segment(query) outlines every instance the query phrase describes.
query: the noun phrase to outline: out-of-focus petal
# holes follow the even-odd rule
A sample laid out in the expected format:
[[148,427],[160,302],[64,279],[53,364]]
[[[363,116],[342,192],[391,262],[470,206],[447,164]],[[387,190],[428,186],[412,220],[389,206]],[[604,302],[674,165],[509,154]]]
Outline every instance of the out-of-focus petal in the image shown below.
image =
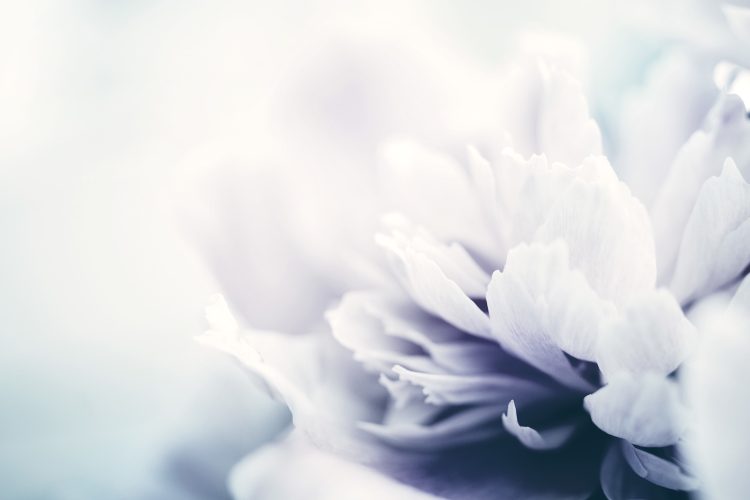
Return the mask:
[[567,442],[576,430],[576,423],[563,423],[552,428],[539,431],[531,427],[521,425],[518,420],[517,411],[515,403],[512,399],[508,405],[507,413],[503,415],[502,419],[503,425],[507,431],[516,437],[523,444],[530,449],[539,450],[548,450],[558,448]]
[[260,331],[242,332],[221,297],[208,310],[210,329],[197,340],[232,355],[257,378],[262,388],[275,398],[285,403],[291,411],[295,426],[302,430],[323,447],[337,448],[339,441],[347,441],[355,421],[381,418],[385,392],[374,376],[365,373],[360,365],[353,361],[350,354],[325,334],[291,335]]
[[722,6],[722,10],[726,17],[733,32],[745,42],[750,44],[750,8],[746,6],[736,5],[725,3]]
[[497,404],[471,407],[433,422],[424,424],[418,423],[392,423],[387,425],[364,422],[360,423],[359,427],[393,446],[410,450],[417,450],[428,451],[441,450],[463,444],[478,442],[492,438],[502,432],[500,418],[503,412],[502,407]]
[[685,302],[716,289],[737,277],[750,261],[750,187],[731,159],[726,160],[721,176],[709,178],[701,188],[691,215],[685,229],[670,287],[680,301]]
[[601,429],[611,435],[622,438],[636,445],[652,447],[666,446],[676,443],[686,430],[685,411],[680,401],[675,384],[661,375],[647,373],[636,377],[621,373],[611,379],[607,385],[584,398],[584,406],[591,416],[593,422]]
[[546,154],[551,160],[577,166],[589,155],[600,154],[602,150],[601,135],[597,125],[589,115],[588,107],[580,84],[564,70],[541,60],[535,60],[515,69],[505,83],[500,113],[501,128],[510,134],[512,147],[523,155]]
[[707,498],[728,499],[740,499],[750,497],[750,476],[747,471],[747,461],[750,454],[750,439],[748,435],[748,423],[750,419],[750,401],[747,397],[747,382],[750,378],[750,303],[746,302],[747,292],[750,288],[750,278],[746,278],[728,308],[722,300],[705,305],[700,317],[701,343],[687,363],[681,373],[681,380],[691,408],[692,439],[684,445],[684,451],[699,472]]
[[264,446],[247,457],[234,468],[229,480],[230,489],[235,500],[260,500],[293,499],[332,500],[351,498],[366,500],[381,500],[385,498],[424,500],[438,498],[396,481],[369,468],[320,450],[305,442],[303,437],[292,434],[283,441]]
[[441,241],[460,241],[472,250],[485,254],[492,251],[494,244],[493,235],[486,230],[485,216],[475,195],[469,172],[452,157],[411,142],[402,141],[388,143],[383,147],[381,156],[380,179],[386,199],[386,209],[403,214],[407,219],[425,227],[428,231]]
[[684,360],[694,344],[696,335],[694,327],[685,317],[680,307],[670,293],[663,289],[645,293],[623,309],[618,317],[601,330],[597,346],[596,360],[604,376],[609,378],[621,371],[636,375],[646,372],[655,372],[666,376],[676,369]]
[[716,98],[717,90],[711,78],[712,67],[715,62],[685,50],[675,50],[667,53],[652,65],[648,73],[643,87],[634,90],[625,97],[618,111],[614,164],[618,166],[618,174],[647,206],[651,205],[679,150],[685,142],[700,126]]

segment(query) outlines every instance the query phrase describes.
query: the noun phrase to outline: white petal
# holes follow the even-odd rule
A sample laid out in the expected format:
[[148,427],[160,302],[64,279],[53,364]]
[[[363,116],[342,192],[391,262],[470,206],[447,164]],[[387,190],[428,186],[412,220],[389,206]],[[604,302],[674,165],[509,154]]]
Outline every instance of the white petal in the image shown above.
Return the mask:
[[463,246],[455,242],[451,243],[443,243],[439,241],[424,229],[413,225],[403,217],[397,214],[389,214],[382,220],[389,230],[389,237],[392,242],[404,249],[409,248],[415,252],[423,254],[432,260],[438,265],[448,278],[455,282],[469,297],[484,297],[490,277],[479,265]]
[[650,373],[637,377],[621,373],[611,379],[607,385],[584,398],[584,406],[591,415],[592,421],[602,430],[614,436],[622,438],[636,445],[654,447],[670,445],[676,443],[685,430],[684,409],[680,401],[674,384],[662,376]]
[[560,345],[564,344],[579,354],[589,353],[593,347],[601,312],[606,305],[587,290],[583,279],[574,277],[568,268],[567,253],[564,243],[558,241],[551,245],[520,245],[509,252],[505,270],[494,274],[488,290],[487,299],[493,334],[504,348],[533,366],[571,388],[587,391],[592,388],[571,365]]
[[363,339],[360,350],[356,345],[351,344],[350,337],[360,335],[365,326],[370,329],[377,329],[380,336],[389,336],[412,344],[412,348],[404,348],[403,344],[399,344],[401,353],[413,352],[414,347],[424,351],[434,363],[441,367],[437,372],[447,370],[453,373],[470,374],[477,374],[495,371],[500,364],[506,361],[507,356],[494,341],[485,341],[466,334],[441,320],[423,311],[409,297],[377,291],[378,292],[352,292],[345,295],[339,306],[327,314],[335,335],[344,345],[356,351],[374,350],[380,346],[385,347],[381,339]]
[[353,360],[350,353],[342,348],[325,332],[302,335],[293,335],[256,331],[243,332],[236,328],[236,322],[227,318],[230,312],[221,310],[227,308],[223,301],[218,301],[211,309],[210,318],[213,323],[205,334],[196,338],[199,342],[223,351],[237,358],[253,375],[257,376],[262,388],[289,407],[296,427],[302,430],[322,446],[337,448],[338,443],[349,439],[348,431],[353,429],[356,421],[381,418],[387,394],[375,377],[364,372],[360,364]]
[[508,405],[507,413],[502,416],[503,425],[507,431],[519,439],[520,442],[529,448],[537,450],[546,450],[558,448],[567,442],[572,436],[576,429],[576,425],[574,423],[562,425],[540,432],[533,428],[520,425],[518,421],[515,403],[512,399]]
[[646,451],[636,448],[628,442],[622,441],[621,444],[623,451],[624,458],[636,474],[649,481],[662,487],[674,490],[690,491],[698,488],[699,484],[697,479],[685,473],[677,464],[654,455]]
[[597,347],[596,360],[603,374],[608,378],[620,372],[625,372],[635,375],[646,372],[658,373],[666,376],[675,370],[684,360],[694,345],[696,334],[694,327],[684,316],[680,307],[671,294],[663,290],[659,290],[646,293],[638,297],[621,311],[620,316],[602,329]]
[[744,103],[739,97],[732,95],[723,95],[718,100],[711,111],[702,130],[695,132],[680,150],[671,167],[663,185],[651,208],[651,213],[656,244],[659,283],[668,283],[672,277],[685,230],[704,182],[712,176],[720,174],[726,159],[732,157],[742,172],[750,172],[750,125]]
[[406,246],[400,241],[379,234],[378,243],[386,248],[394,270],[413,299],[424,309],[458,328],[475,335],[486,338],[490,337],[489,319],[455,282],[447,277],[440,267],[426,255]]
[[548,219],[537,232],[535,241],[550,242],[558,238],[565,240],[569,250],[571,267],[582,271],[591,287],[602,297],[618,304],[625,303],[633,296],[653,287],[656,279],[656,267],[652,232],[647,213],[639,201],[631,195],[626,186],[618,181],[588,182],[579,179],[574,181],[563,197],[555,204]]
[[[747,461],[750,454],[750,437],[748,433],[748,423],[750,419],[750,401],[747,396],[747,382],[750,377],[750,309],[744,308],[741,296],[734,299],[731,307],[726,309],[722,303],[703,313],[707,316],[701,323],[701,344],[685,365],[685,369],[681,371],[681,378],[691,409],[691,426],[693,438],[685,447],[685,451],[695,465],[704,484],[704,490],[707,498],[748,498],[750,494],[750,476],[747,472]],[[740,289],[743,295],[750,281],[747,277]]]
[[501,104],[501,117],[503,128],[510,133],[513,148],[525,156],[536,154],[546,154],[551,160],[576,165],[589,155],[601,153],[601,135],[595,122],[590,118],[585,98],[580,85],[570,74],[541,60],[537,60],[514,71],[504,86],[505,90],[505,98]]
[[750,185],[743,178],[733,161],[727,160],[720,176],[708,179],[701,188],[691,215],[684,232],[678,255],[674,274],[670,283],[670,287],[681,302],[688,302],[723,285],[740,274],[750,260]]
[[617,156],[613,161],[618,167],[618,173],[636,195],[647,207],[651,205],[667,175],[678,151],[693,133],[698,130],[716,98],[716,87],[711,77],[712,66],[716,63],[687,50],[677,48],[666,51],[648,70],[643,87],[632,90],[625,97],[617,113],[616,148]]
[[735,5],[728,3],[723,3],[722,9],[729,22],[730,26],[736,35],[742,39],[746,43],[750,43],[750,8],[739,5]]
[[293,499],[332,500],[348,498],[367,500],[381,500],[385,498],[398,498],[420,500],[437,498],[394,480],[371,469],[319,450],[304,441],[302,437],[293,434],[283,442],[270,444],[250,454],[233,469],[229,481],[230,490],[235,500],[260,500]]
[[485,223],[481,206],[477,199],[468,171],[451,157],[428,149],[412,142],[390,142],[383,148],[380,172],[382,185],[389,202],[386,209],[403,214],[410,220],[423,227],[442,241],[454,241],[459,242],[478,252],[487,252],[493,248],[493,241]]

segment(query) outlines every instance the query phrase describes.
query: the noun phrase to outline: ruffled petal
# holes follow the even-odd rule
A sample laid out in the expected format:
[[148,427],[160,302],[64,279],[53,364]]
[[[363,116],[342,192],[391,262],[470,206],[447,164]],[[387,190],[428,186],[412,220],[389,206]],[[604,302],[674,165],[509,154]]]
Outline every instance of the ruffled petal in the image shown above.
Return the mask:
[[671,281],[686,228],[703,185],[709,177],[719,175],[728,156],[734,159],[741,172],[750,174],[750,123],[745,106],[741,99],[735,95],[722,95],[717,101],[710,113],[702,130],[695,132],[679,151],[670,169],[665,181],[650,210],[652,219],[656,247],[659,278],[659,282],[663,284]]
[[426,403],[443,405],[448,404],[452,405],[487,403],[504,403],[514,397],[524,404],[528,404],[545,398],[554,398],[559,389],[526,378],[496,373],[481,375],[457,375],[445,373],[428,373],[411,370],[401,366],[395,366],[394,371],[398,374],[400,379],[421,387],[426,397]]
[[587,182],[577,178],[553,207],[548,218],[536,233],[535,241],[551,242],[558,238],[565,241],[569,250],[571,267],[582,271],[591,287],[603,298],[620,305],[629,301],[631,297],[653,287],[656,280],[656,266],[652,231],[647,212],[640,202],[632,196],[626,186],[618,181]]
[[655,447],[666,446],[676,443],[683,434],[686,428],[685,409],[680,401],[675,384],[662,376],[650,373],[635,377],[621,373],[611,379],[607,385],[584,398],[584,407],[590,413],[592,421],[601,429],[611,435],[619,437],[639,446]]
[[490,253],[495,242],[487,230],[482,208],[475,195],[469,172],[450,156],[436,152],[412,142],[402,141],[389,143],[383,148],[380,170],[380,178],[387,201],[386,210],[400,213],[422,226],[441,241],[457,241],[480,253]]
[[405,289],[422,308],[460,329],[480,337],[490,338],[489,318],[466,294],[457,283],[447,276],[435,261],[422,252],[416,250],[397,238],[379,235],[377,240],[380,245],[385,247],[395,272]]
[[684,303],[718,288],[738,276],[750,261],[750,186],[741,175],[733,161],[728,159],[720,176],[711,178],[706,181],[699,192],[695,205],[684,232],[670,288],[680,301]]
[[580,164],[586,156],[602,152],[601,134],[594,120],[590,117],[587,104],[581,87],[577,80],[564,70],[541,60],[536,60],[516,69],[504,84],[505,90],[500,112],[502,129],[508,130],[513,148],[525,156],[544,153],[552,160],[574,165]]
[[564,345],[585,358],[592,358],[601,316],[611,306],[598,299],[588,288],[584,278],[570,271],[567,260],[567,252],[564,242],[558,241],[550,245],[521,245],[510,251],[504,271],[495,273],[488,289],[487,299],[493,334],[504,348],[526,362],[570,388],[587,392],[594,389],[571,364],[560,346]]
[[620,372],[626,372],[635,376],[645,372],[653,372],[666,376],[675,370],[684,360],[692,348],[696,339],[695,328],[686,318],[673,296],[664,290],[650,292],[638,297],[621,311],[619,317],[608,324],[601,330],[597,346],[596,360],[605,378],[610,378]]

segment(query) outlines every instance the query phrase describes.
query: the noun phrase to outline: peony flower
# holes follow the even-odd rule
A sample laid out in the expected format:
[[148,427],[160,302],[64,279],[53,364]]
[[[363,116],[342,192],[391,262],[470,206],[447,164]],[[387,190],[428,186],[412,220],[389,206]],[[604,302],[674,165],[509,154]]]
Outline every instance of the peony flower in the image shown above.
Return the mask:
[[[237,468],[231,483],[240,498],[254,498],[274,489],[273,481],[262,482],[258,470],[316,457],[355,476],[365,472],[353,463],[369,466],[368,482],[403,488],[403,496],[429,494],[447,498],[584,498],[600,489],[608,498],[644,498],[697,489],[699,483],[682,459],[678,444],[685,439],[689,417],[673,375],[690,353],[697,334],[684,314],[696,300],[738,280],[747,264],[745,180],[748,119],[740,98],[722,93],[705,121],[680,150],[650,210],[619,179],[602,153],[601,138],[575,79],[553,65],[537,62],[521,67],[504,82],[507,93],[500,121],[506,130],[494,143],[470,147],[462,157],[407,141],[391,142],[382,149],[379,176],[385,213],[375,238],[383,257],[374,257],[373,268],[388,268],[376,285],[348,292],[326,315],[330,325],[296,336],[242,329],[221,299],[210,311],[211,330],[201,340],[236,355],[271,393],[291,407],[296,429],[287,442],[263,452],[270,459]],[[346,490],[344,477],[310,478],[322,499]]]

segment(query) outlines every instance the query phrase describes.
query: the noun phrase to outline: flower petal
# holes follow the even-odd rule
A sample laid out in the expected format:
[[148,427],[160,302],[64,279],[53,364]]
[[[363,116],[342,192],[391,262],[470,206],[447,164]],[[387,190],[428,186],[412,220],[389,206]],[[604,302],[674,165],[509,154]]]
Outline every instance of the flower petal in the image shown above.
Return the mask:
[[569,423],[560,425],[540,432],[533,428],[520,425],[517,418],[517,412],[515,403],[512,399],[508,405],[507,413],[503,415],[502,419],[503,425],[507,431],[516,437],[525,446],[531,449],[538,450],[547,450],[559,448],[563,445],[571,438],[577,427],[575,423]]
[[443,373],[427,373],[411,370],[397,365],[394,369],[401,379],[422,387],[428,403],[441,405],[448,404],[471,404],[504,403],[514,397],[526,404],[545,398],[553,398],[559,390],[525,378],[502,374],[470,375],[458,375]]
[[447,277],[440,267],[431,259],[423,253],[417,251],[390,237],[379,235],[377,242],[386,248],[392,264],[405,289],[422,308],[460,329],[480,337],[490,338],[489,318],[466,294],[454,281]]
[[696,339],[696,332],[692,325],[684,316],[680,307],[670,293],[664,290],[660,290],[646,293],[638,297],[621,312],[619,317],[602,329],[598,341],[596,359],[600,369],[606,378],[610,378],[620,371],[636,375],[646,372],[658,373],[665,376],[674,371],[687,356]]
[[706,181],[699,192],[694,208],[685,229],[670,287],[680,301],[684,303],[716,289],[737,277],[750,261],[750,247],[747,243],[750,239],[750,185],[745,181],[732,160],[728,159],[720,176],[711,178]]
[[680,401],[674,383],[659,375],[648,373],[635,377],[621,373],[611,379],[607,385],[584,398],[584,406],[591,415],[592,420],[599,428],[613,436],[619,437],[639,446],[657,447],[675,444],[686,429],[685,411]]
[[750,494],[750,476],[747,472],[747,459],[750,449],[747,427],[750,420],[750,401],[747,397],[747,382],[750,378],[750,303],[744,301],[750,285],[750,278],[746,278],[727,309],[723,303],[714,305],[702,314],[706,315],[701,322],[701,344],[685,365],[680,377],[691,408],[691,440],[682,447],[698,471],[707,498],[747,498]]
[[584,279],[569,271],[567,259],[567,251],[563,242],[558,241],[550,245],[520,245],[510,251],[504,271],[495,273],[488,289],[487,299],[493,333],[503,348],[570,388],[588,392],[594,388],[573,367],[561,348],[564,345],[584,357],[592,357],[602,312],[608,307],[588,289]]
[[349,434],[358,420],[375,420],[381,418],[387,393],[374,376],[367,374],[357,362],[325,332],[302,335],[292,335],[258,331],[242,332],[220,296],[211,307],[209,317],[210,329],[196,340],[234,356],[257,378],[263,388],[273,397],[285,403],[291,410],[294,424],[322,446],[336,448],[340,443],[350,439]]
[[389,202],[385,209],[403,214],[410,220],[424,227],[441,241],[454,241],[462,243],[474,251],[487,252],[493,248],[492,234],[487,231],[481,207],[475,195],[468,170],[463,168],[454,158],[408,141],[395,141],[386,144],[381,153],[380,178],[384,192]]
[[727,3],[723,3],[722,9],[734,33],[739,37],[743,39],[746,43],[750,43],[750,8],[744,6]]
[[651,226],[646,210],[621,182],[615,180],[592,182],[577,179],[553,207],[549,217],[536,233],[535,241],[551,242],[559,238],[565,241],[569,250],[571,267],[582,271],[591,287],[603,298],[620,305],[627,302],[633,296],[653,287],[656,280],[656,266]]
[[350,498],[378,500],[385,498],[397,498],[423,500],[438,498],[396,481],[369,468],[320,450],[305,442],[303,437],[294,433],[281,442],[269,444],[249,455],[233,469],[229,481],[229,488],[235,500],[273,500],[283,498],[295,499],[304,498],[323,500]]
[[463,409],[440,420],[424,424],[407,422],[388,425],[365,422],[360,422],[359,427],[393,446],[410,450],[439,450],[464,444],[482,441],[497,435],[501,432],[500,419],[503,412],[499,405],[494,404],[474,407]]
[[688,491],[698,489],[699,483],[697,479],[685,473],[677,464],[637,448],[625,441],[621,441],[622,450],[626,461],[637,475],[653,483],[668,489]]
[[679,151],[660,190],[650,210],[652,218],[656,247],[659,278],[659,283],[669,283],[672,278],[685,231],[700,192],[706,180],[712,176],[720,174],[725,161],[729,157],[733,158],[741,171],[745,173],[750,172],[750,123],[744,103],[737,95],[721,95],[711,111],[702,130],[695,132]]
[[509,132],[513,148],[525,156],[536,154],[546,154],[551,160],[576,165],[589,155],[601,153],[602,149],[600,132],[594,120],[590,117],[587,104],[579,82],[564,70],[541,60],[536,60],[515,69],[504,86],[505,91],[500,113],[503,128]]
[[638,470],[646,479],[634,471],[633,467],[626,461],[621,443],[628,444],[621,441],[612,444],[608,450],[602,463],[600,473],[601,489],[608,500],[657,499],[665,499],[674,498],[674,492],[663,488],[648,480],[649,471],[643,467],[638,466]]

